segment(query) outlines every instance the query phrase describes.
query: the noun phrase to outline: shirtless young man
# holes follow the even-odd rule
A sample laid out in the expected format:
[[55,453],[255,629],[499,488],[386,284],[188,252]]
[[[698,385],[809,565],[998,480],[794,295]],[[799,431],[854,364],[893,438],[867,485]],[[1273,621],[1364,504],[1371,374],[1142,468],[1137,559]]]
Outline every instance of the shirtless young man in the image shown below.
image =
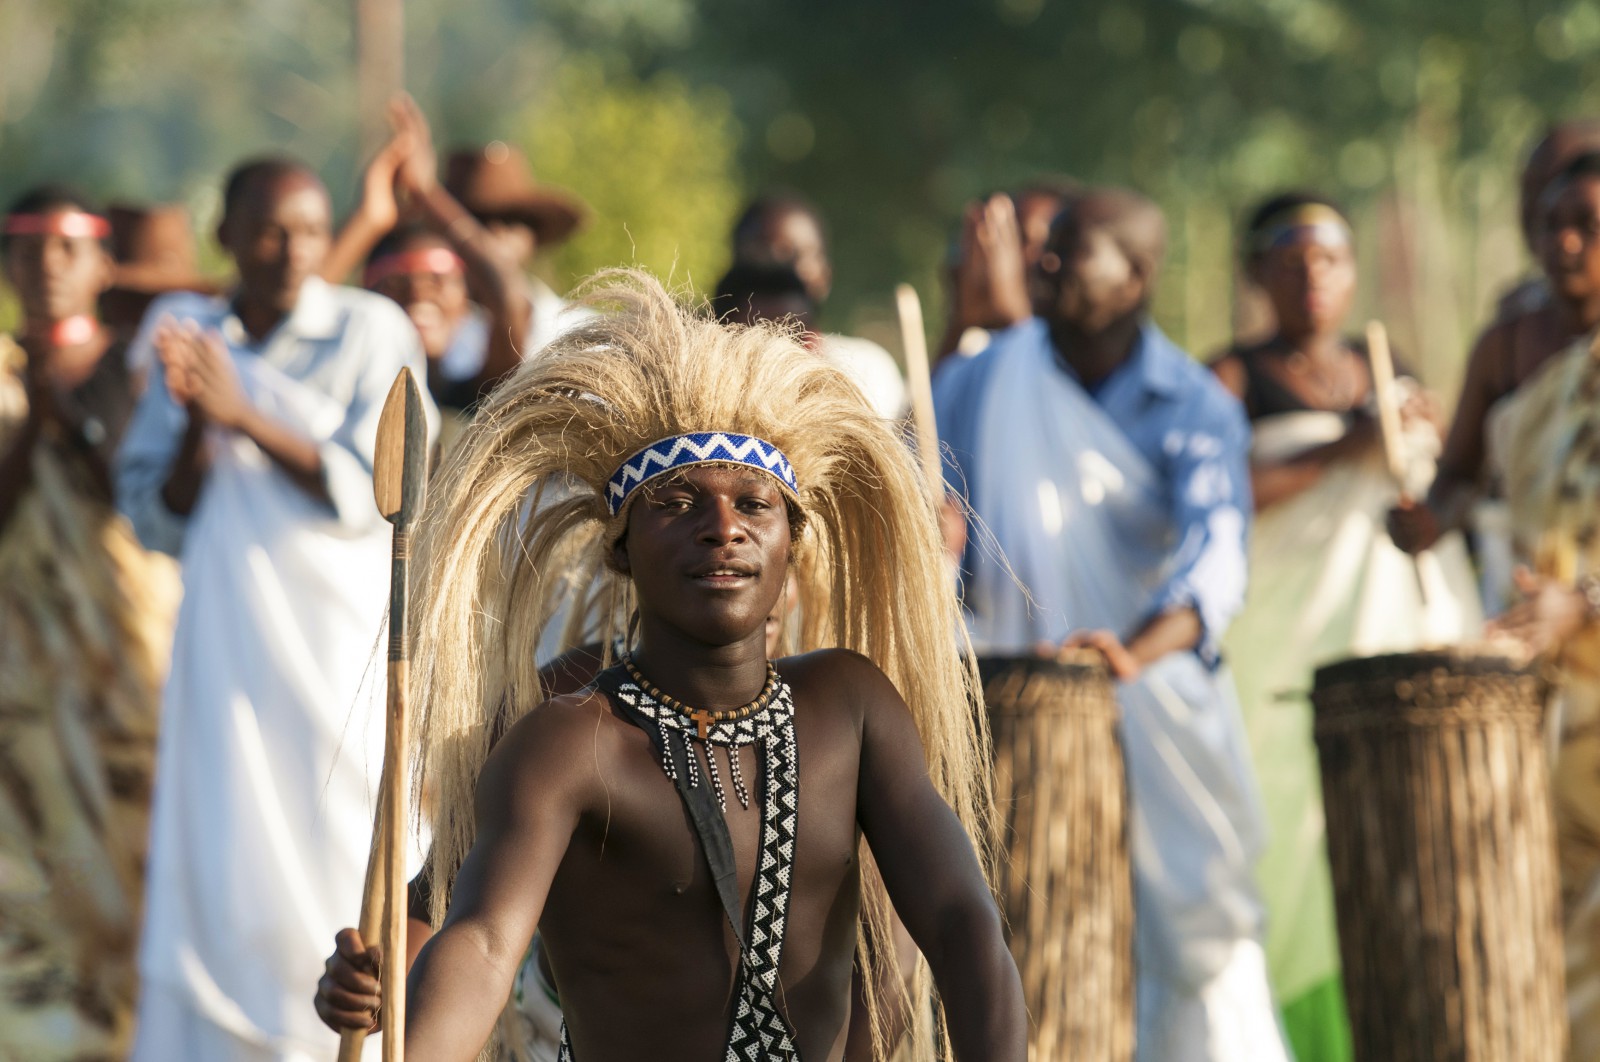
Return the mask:
[[[562,1056],[588,1061],[728,1057],[834,1060],[843,1057],[860,920],[882,926],[889,899],[922,950],[945,1003],[944,1024],[956,1059],[1023,1059],[1026,1028],[1019,983],[971,837],[986,820],[983,742],[969,707],[976,683],[953,651],[960,613],[943,572],[935,510],[904,447],[837,369],[774,328],[728,329],[680,310],[653,281],[638,276],[602,294],[618,309],[565,336],[496,392],[445,468],[419,538],[415,665],[424,784],[437,793],[432,880],[455,882],[441,929],[422,949],[411,972],[406,1050],[423,1059],[473,1059],[492,1031],[534,929],[539,928],[567,1019]],[[545,700],[528,648],[560,588],[542,577],[568,549],[591,549],[607,563],[614,592],[631,596],[638,614],[623,664],[603,671],[592,688]],[[793,567],[810,600],[830,603],[805,617],[804,644],[844,646],[768,664],[764,625]],[[572,501],[522,515],[527,490],[556,479],[578,489]],[[894,960],[891,949],[861,949],[868,972]],[[879,873],[862,877],[860,840],[870,843]],[[520,716],[490,754],[487,747],[501,719]]]

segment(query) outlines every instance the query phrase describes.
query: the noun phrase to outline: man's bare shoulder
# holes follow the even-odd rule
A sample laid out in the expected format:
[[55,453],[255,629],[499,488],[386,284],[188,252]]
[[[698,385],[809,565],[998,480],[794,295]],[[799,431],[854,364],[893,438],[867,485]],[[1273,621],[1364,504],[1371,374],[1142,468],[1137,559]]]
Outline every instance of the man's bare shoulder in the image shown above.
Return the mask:
[[872,711],[895,707],[904,708],[903,698],[891,680],[870,658],[856,651],[842,648],[827,648],[774,661],[777,669],[795,690],[798,697],[847,710],[859,719]]
[[642,733],[618,716],[609,698],[596,688],[589,687],[551,697],[522,716],[497,743],[486,762],[479,783],[479,801],[509,806],[540,800],[561,792],[582,803],[601,762],[609,759],[623,741]]

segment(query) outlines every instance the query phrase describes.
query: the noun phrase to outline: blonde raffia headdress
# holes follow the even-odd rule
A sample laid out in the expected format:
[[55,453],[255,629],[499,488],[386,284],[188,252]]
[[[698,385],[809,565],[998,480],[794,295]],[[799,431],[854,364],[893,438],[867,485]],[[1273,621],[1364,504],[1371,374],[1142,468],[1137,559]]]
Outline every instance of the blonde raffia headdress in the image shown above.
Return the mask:
[[[802,596],[801,648],[842,647],[867,655],[897,685],[918,724],[933,782],[964,823],[986,865],[992,848],[987,736],[978,711],[982,693],[943,556],[934,497],[893,424],[880,420],[847,376],[781,326],[728,327],[677,304],[656,279],[640,272],[615,271],[594,278],[585,301],[601,311],[595,319],[560,336],[492,394],[437,474],[417,533],[419,581],[412,591],[412,703],[418,706],[418,793],[432,810],[431,881],[449,883],[473,843],[473,793],[493,736],[543,699],[533,650],[581,571],[595,576],[582,611],[601,618],[600,639],[609,647],[630,607],[631,587],[608,563],[638,485],[687,452],[678,444],[688,435],[708,460],[761,461],[791,498],[794,562]],[[864,880],[863,920],[877,946],[857,945],[877,1040],[883,986],[900,984],[882,881],[871,871]],[[918,1059],[932,1058],[933,1033],[924,1008],[900,999],[918,1021]],[[434,888],[433,920],[442,920],[449,889]]]

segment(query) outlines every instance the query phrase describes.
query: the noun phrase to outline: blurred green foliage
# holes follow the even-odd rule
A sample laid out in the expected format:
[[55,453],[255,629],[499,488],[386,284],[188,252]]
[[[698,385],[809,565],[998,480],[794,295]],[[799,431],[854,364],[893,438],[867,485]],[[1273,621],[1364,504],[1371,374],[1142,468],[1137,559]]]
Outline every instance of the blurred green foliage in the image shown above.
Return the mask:
[[[1181,342],[1209,349],[1252,320],[1234,269],[1233,225],[1254,199],[1284,185],[1312,186],[1345,198],[1356,214],[1369,312],[1385,316],[1410,356],[1446,384],[1496,291],[1526,268],[1515,221],[1515,175],[1524,146],[1552,119],[1600,109],[1600,0],[904,0],[546,0],[484,0],[468,9],[439,0],[409,0],[407,80],[448,143],[508,136],[531,148],[536,172],[589,198],[597,223],[550,264],[561,279],[601,265],[636,261],[709,286],[739,193],[777,184],[810,194],[831,220],[837,279],[828,326],[869,329],[888,318],[891,285],[909,278],[938,313],[940,265],[964,200],[1045,173],[1130,184],[1157,198],[1172,219],[1172,251],[1156,314]],[[43,177],[72,179],[100,195],[186,199],[205,230],[218,176],[238,156],[270,146],[296,151],[324,170],[339,202],[350,201],[358,168],[351,3],[334,0],[35,0],[0,5],[0,196]]]
[[740,188],[736,175],[737,134],[728,97],[714,88],[690,89],[677,75],[661,71],[646,81],[593,57],[579,57],[563,63],[552,93],[517,119],[522,141],[537,162],[539,179],[580,191],[594,213],[582,236],[559,249],[549,264],[561,288],[610,265],[639,265],[675,282],[708,291],[727,262],[726,236],[739,206]]

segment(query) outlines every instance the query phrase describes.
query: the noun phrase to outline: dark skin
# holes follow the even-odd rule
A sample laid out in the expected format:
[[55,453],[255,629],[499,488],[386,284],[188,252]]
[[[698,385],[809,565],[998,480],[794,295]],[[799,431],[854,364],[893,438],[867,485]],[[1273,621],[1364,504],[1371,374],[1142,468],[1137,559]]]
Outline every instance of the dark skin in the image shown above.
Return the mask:
[[[1245,358],[1254,357],[1266,372],[1309,408],[1344,413],[1365,404],[1372,387],[1371,371],[1365,359],[1345,342],[1343,331],[1356,288],[1356,269],[1352,246],[1307,227],[1249,260],[1250,277],[1271,300],[1278,326],[1276,333],[1260,345],[1219,358],[1211,367],[1226,388],[1243,400],[1247,386]],[[1359,459],[1382,444],[1377,424],[1372,418],[1358,417],[1343,437],[1281,461],[1251,461],[1252,490],[1257,511],[1263,511],[1315,486],[1330,467],[1346,460]],[[1437,406],[1431,397],[1420,393],[1403,411],[1409,416],[1430,416]]]
[[1448,531],[1462,526],[1481,489],[1486,461],[1488,415],[1496,402],[1515,390],[1549,360],[1600,325],[1600,177],[1581,176],[1569,181],[1557,181],[1540,200],[1537,253],[1554,298],[1538,309],[1498,321],[1481,335],[1471,354],[1457,409],[1441,458],[1438,475],[1424,503],[1404,505],[1390,512],[1389,531],[1397,546],[1413,554],[1428,548]]
[[471,386],[481,397],[521,363],[519,344],[528,331],[532,310],[518,272],[532,250],[507,252],[501,240],[469,214],[436,180],[437,158],[427,121],[412,98],[402,95],[390,102],[389,114],[394,136],[369,165],[364,178],[361,204],[340,231],[321,273],[329,281],[342,280],[401,219],[401,197],[437,234],[418,237],[396,250],[441,246],[454,250],[465,266],[465,272],[397,274],[382,281],[377,290],[399,303],[416,324],[429,360],[430,383],[438,392],[437,364],[476,299],[490,317],[484,364]]
[[[1059,202],[1035,195],[1024,200],[1025,212],[1010,196],[1000,193],[980,202],[969,203],[963,215],[959,257],[949,272],[950,311],[937,347],[935,362],[954,352],[966,330],[974,327],[1000,331],[1031,316],[1028,276],[1043,252],[1044,239]],[[1030,234],[1035,238],[1031,248],[1027,241]]]
[[[73,317],[95,315],[97,298],[110,282],[112,263],[99,242],[92,238],[55,235],[19,235],[8,238],[4,259],[5,276],[21,303],[23,322],[18,339],[27,357],[24,376],[29,411],[0,458],[0,530],[5,529],[32,483],[32,457],[36,446],[50,434],[72,440],[83,440],[83,427],[70,395],[93,375],[112,340],[102,329],[81,343],[61,344],[50,338],[54,326]],[[84,442],[76,448],[86,457],[95,485],[107,500],[111,498],[109,452]],[[76,213],[78,208],[65,206],[44,214]]]
[[[329,502],[319,451],[311,439],[256,408],[245,393],[230,355],[219,337],[166,321],[154,339],[172,397],[188,414],[188,424],[163,492],[163,501],[174,514],[188,515],[197,503],[210,462],[206,430],[208,424],[245,435],[294,483],[317,501]],[[330,244],[330,207],[326,190],[314,175],[299,170],[252,180],[219,224],[218,240],[238,266],[239,286],[233,307],[249,335],[258,342],[268,336],[293,309],[305,280],[316,274]]]
[[[381,1004],[381,948],[367,948],[356,929],[348,928],[335,935],[335,951],[328,959],[313,1002],[320,1018],[333,1030],[378,1030]],[[552,697],[576,693],[591,683],[603,664],[599,645],[590,645],[566,652],[541,669],[541,687]],[[852,977],[852,1006],[846,1058],[870,1057],[873,1042],[859,966]],[[909,1025],[911,1015],[901,1002],[893,983],[879,986],[880,1014],[889,1043],[897,1043]],[[776,659],[782,642],[784,617],[793,610],[796,594],[792,580],[785,595],[766,620],[765,634],[768,656]],[[909,987],[919,953],[897,916],[891,921],[902,981]],[[412,916],[407,923],[407,969],[434,932],[430,921]],[[546,953],[541,949],[537,956],[540,972],[547,983],[555,983]],[[407,907],[413,911],[421,910],[413,880]]]
[[[1089,389],[1106,379],[1132,355],[1147,309],[1164,245],[1164,223],[1155,207],[1143,200],[1115,192],[1091,192],[1078,199],[1056,222],[1037,269],[1040,315],[1045,319],[1056,355]],[[1195,609],[1185,606],[1158,613],[1132,632],[1086,631],[1069,636],[1062,648],[1092,647],[1105,656],[1114,674],[1122,681],[1133,681],[1145,667],[1170,653],[1194,649],[1205,631]]]
[[[587,692],[551,700],[514,726],[487,762],[479,785],[478,842],[462,867],[443,929],[423,948],[411,973],[406,1049],[417,1058],[471,1060],[488,1035],[536,925],[546,941],[576,1053],[588,1062],[642,1058],[702,1060],[722,1050],[737,951],[691,829],[647,735],[620,716],[604,695]],[[806,1058],[837,1060],[844,1053],[860,891],[857,846],[862,836],[871,844],[895,906],[935,972],[959,1059],[1024,1059],[1025,1023],[1019,980],[969,839],[929,780],[914,722],[892,685],[867,660],[840,650],[784,660],[782,672],[795,694],[801,804],[792,898],[780,978],[784,1006]],[[783,591],[791,542],[787,503],[771,478],[748,470],[699,465],[635,501],[613,561],[636,585],[640,616],[638,666],[679,700],[712,710],[733,708],[756,697],[766,672],[765,619]],[[760,811],[731,802],[726,816],[745,897],[751,890]],[[746,777],[756,778],[756,762],[746,749]]]

